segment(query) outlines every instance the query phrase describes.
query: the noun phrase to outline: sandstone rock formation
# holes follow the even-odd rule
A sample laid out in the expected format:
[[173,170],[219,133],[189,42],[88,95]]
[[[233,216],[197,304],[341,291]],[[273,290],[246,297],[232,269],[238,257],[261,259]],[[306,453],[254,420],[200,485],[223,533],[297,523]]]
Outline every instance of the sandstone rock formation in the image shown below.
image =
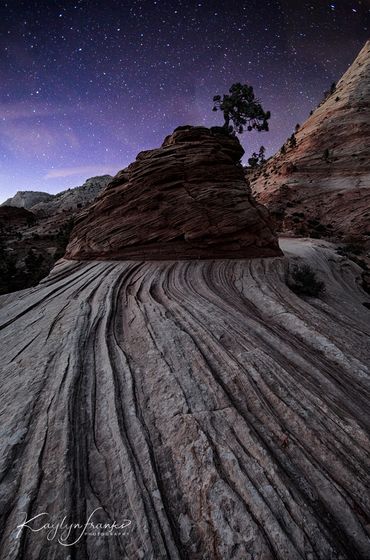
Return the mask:
[[268,213],[265,208],[255,202],[246,186],[240,159],[244,152],[238,140],[225,134],[221,128],[187,127],[177,128],[173,134],[167,137],[160,148],[140,153],[134,163],[118,174],[88,211],[80,215],[68,246],[66,256],[70,259],[171,259],[194,258],[237,258],[259,256],[272,256],[280,254],[276,237],[271,229]]
[[[60,262],[48,279],[32,290],[0,298],[1,405],[0,410],[0,560],[139,560],[369,560],[370,509],[368,491],[370,485],[369,396],[369,311],[361,303],[370,300],[358,285],[360,270],[329,247],[296,241],[283,246],[319,271],[328,288],[324,300],[301,300],[286,287],[285,276],[298,257],[268,259],[164,262]],[[83,524],[94,510],[93,523],[131,522],[127,528],[101,537],[92,528],[70,548],[58,543],[70,544],[82,534],[75,528],[71,534],[17,527],[40,514],[44,514],[29,524],[36,529],[47,523]]]
[[351,234],[355,236],[370,234],[370,40],[364,47],[354,62],[338,83],[334,91],[313,113],[296,134],[296,147],[290,147],[289,142],[284,146],[285,153],[278,152],[251,180],[252,189],[257,199],[271,210],[275,217],[281,230],[286,231],[292,230],[301,235],[312,233],[342,237]]

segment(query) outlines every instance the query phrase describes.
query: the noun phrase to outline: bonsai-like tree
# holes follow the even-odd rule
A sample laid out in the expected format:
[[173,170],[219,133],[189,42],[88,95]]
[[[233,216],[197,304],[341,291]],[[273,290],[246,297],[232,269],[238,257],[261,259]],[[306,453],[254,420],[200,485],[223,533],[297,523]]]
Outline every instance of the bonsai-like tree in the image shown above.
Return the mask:
[[242,133],[246,127],[249,132],[254,129],[258,131],[268,131],[268,121],[271,115],[269,111],[265,112],[262,107],[260,102],[254,95],[253,87],[247,84],[235,83],[229,88],[229,94],[219,95],[214,96],[213,100],[214,104],[213,111],[222,110],[224,118],[224,127],[228,133]]

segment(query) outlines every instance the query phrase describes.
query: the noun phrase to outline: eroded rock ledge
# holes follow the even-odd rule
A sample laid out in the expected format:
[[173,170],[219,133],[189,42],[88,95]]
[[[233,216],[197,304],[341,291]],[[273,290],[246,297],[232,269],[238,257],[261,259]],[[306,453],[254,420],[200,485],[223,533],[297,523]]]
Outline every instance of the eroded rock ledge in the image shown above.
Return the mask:
[[115,177],[92,207],[82,214],[73,232],[66,254],[67,259],[140,259],[237,258],[260,256],[275,256],[281,254],[276,237],[271,228],[268,211],[254,200],[246,184],[240,159],[244,152],[238,140],[227,135],[219,128],[189,127],[180,127],[167,137],[160,148],[140,153],[135,161]]

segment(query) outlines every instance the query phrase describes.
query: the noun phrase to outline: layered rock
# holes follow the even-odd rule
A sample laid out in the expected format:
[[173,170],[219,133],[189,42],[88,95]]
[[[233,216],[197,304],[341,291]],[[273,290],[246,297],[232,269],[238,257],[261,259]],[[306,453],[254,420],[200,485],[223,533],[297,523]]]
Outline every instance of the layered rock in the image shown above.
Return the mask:
[[167,137],[160,148],[140,153],[135,162],[117,175],[93,205],[79,217],[65,256],[70,259],[140,259],[235,258],[259,256],[272,256],[280,254],[276,237],[271,228],[268,211],[254,201],[246,186],[242,167],[239,163],[243,150],[238,140],[225,134],[221,128],[179,127]]
[[313,113],[295,135],[296,145],[291,147],[288,141],[282,151],[277,154],[251,179],[252,189],[257,199],[272,210],[282,230],[295,230],[301,234],[315,231],[315,226],[319,225],[323,234],[346,235],[361,235],[370,230],[370,40],[328,97]]
[[[0,299],[1,406],[0,411],[0,560],[188,560],[368,560],[370,556],[370,513],[368,490],[370,484],[369,335],[368,309],[361,304],[370,300],[359,286],[359,269],[325,245],[296,241],[285,245],[289,258],[166,262],[91,262],[61,261],[48,279],[33,290]],[[284,283],[289,269],[300,257],[315,269],[326,284],[325,300],[298,298]],[[90,516],[93,524],[127,525],[119,530],[81,530]],[[55,531],[36,528],[54,524]],[[63,520],[70,532],[59,528]]]

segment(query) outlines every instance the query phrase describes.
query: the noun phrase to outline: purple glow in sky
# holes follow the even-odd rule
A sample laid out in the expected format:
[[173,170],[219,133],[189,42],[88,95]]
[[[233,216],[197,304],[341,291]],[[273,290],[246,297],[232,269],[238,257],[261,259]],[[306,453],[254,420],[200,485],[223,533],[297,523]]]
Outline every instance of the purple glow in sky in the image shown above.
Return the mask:
[[333,81],[337,81],[353,60],[369,36],[370,18],[370,0],[337,2],[284,0],[251,1],[189,0],[122,1],[114,0],[36,1],[10,0],[0,6],[0,202],[19,190],[42,190],[52,193],[81,184],[90,176],[116,172],[134,160],[139,151],[159,146],[165,137],[178,125],[189,124],[209,126],[222,123],[222,115],[211,111],[213,95],[225,93],[234,81],[247,82],[253,86],[265,109],[271,111],[270,133],[244,134],[241,138],[247,157],[263,143],[269,155],[274,153],[292,132],[296,124],[304,121]]

